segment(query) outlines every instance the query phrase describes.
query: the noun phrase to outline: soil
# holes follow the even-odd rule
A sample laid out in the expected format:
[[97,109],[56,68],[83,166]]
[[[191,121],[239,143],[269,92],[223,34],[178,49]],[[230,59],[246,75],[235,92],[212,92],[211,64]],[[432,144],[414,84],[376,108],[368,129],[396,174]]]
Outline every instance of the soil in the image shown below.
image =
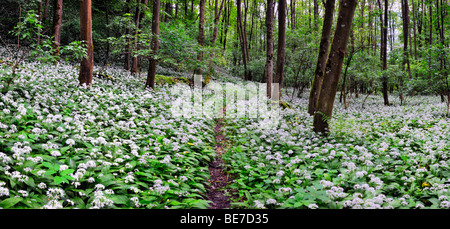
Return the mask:
[[[207,194],[208,200],[214,202],[210,204],[209,209],[223,209],[230,208],[231,204],[230,205],[231,191],[226,189],[228,185],[232,180],[231,175],[226,172],[224,162],[221,157],[225,150],[224,149],[226,142],[226,137],[222,133],[223,119],[219,119],[214,129],[215,133],[216,143],[215,149],[217,156],[214,161],[209,164],[210,178],[210,185],[207,189]],[[225,107],[224,112],[225,114]]]

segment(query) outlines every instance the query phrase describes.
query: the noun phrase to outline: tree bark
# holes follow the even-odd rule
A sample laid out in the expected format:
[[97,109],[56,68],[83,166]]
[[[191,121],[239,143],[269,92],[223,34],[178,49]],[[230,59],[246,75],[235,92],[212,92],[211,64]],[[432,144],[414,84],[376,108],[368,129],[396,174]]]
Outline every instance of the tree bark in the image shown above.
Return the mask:
[[[200,48],[202,49],[204,45],[204,34],[205,16],[205,0],[200,0],[199,7],[199,28],[198,43],[201,47]],[[199,52],[198,59],[200,62],[203,61],[203,54],[204,56],[203,50],[200,50]],[[196,70],[197,74],[201,74],[202,72],[201,68],[200,68]]]
[[248,56],[248,52],[246,38],[246,33],[245,28],[242,24],[241,7],[241,0],[237,0],[237,23],[238,37],[240,41],[240,43],[242,55],[244,67],[244,79],[246,80],[250,80],[250,78],[247,69],[247,61],[249,60]]
[[[148,3],[148,0],[145,0],[142,2],[139,0],[136,8],[135,21],[136,28],[135,35],[134,46],[133,48],[136,52],[138,49],[137,40],[138,33],[139,35],[140,22],[143,16],[142,11],[141,13],[141,8],[140,4],[142,3],[145,5],[149,4]],[[132,66],[131,71],[132,73],[136,73],[139,72],[139,56],[133,56],[132,59]]]
[[[383,75],[387,69],[387,43],[388,21],[388,0],[385,0],[384,13],[384,19],[380,13],[381,35],[381,49],[380,53],[381,57]],[[388,91],[388,87],[387,78],[384,74],[382,77],[382,91],[384,103],[385,106],[389,106]],[[381,8],[381,3],[380,5],[380,10]]]
[[146,88],[150,87],[150,88],[154,89],[155,84],[156,66],[157,60],[154,55],[156,55],[158,51],[159,47],[159,28],[160,12],[161,0],[153,0],[153,6],[152,27],[152,52],[153,52],[149,59],[149,65],[147,78],[145,86]]
[[63,8],[63,0],[54,0],[54,8],[53,27],[53,47],[56,51],[52,54],[58,56],[60,55],[60,51],[61,31],[62,18]]
[[357,0],[342,0],[340,3],[336,29],[334,35],[330,53],[327,62],[323,82],[320,91],[317,107],[317,111],[314,115],[314,131],[327,134],[329,131],[329,119],[331,119],[334,103],[339,81],[348,41],[355,10],[357,4]]
[[324,72],[326,64],[327,58],[330,42],[331,31],[333,22],[334,11],[335,5],[335,0],[327,0],[326,5],[325,13],[320,44],[317,62],[312,83],[311,88],[308,107],[308,113],[313,116],[316,108],[318,97],[319,99],[320,88],[322,84]]
[[221,4],[219,9],[218,2],[220,0],[215,0],[215,4],[214,23],[214,27],[212,41],[212,46],[215,47],[217,38],[218,27],[220,16],[222,12],[225,0],[222,0]]
[[281,91],[283,80],[283,72],[285,61],[285,57],[286,35],[286,10],[287,5],[286,0],[279,0],[278,24],[278,39],[277,56],[275,74],[275,83],[279,84],[279,100],[281,97]]
[[412,0],[413,19],[413,31],[414,47],[414,57],[416,61],[417,59],[417,49],[416,32],[416,16],[414,0]]
[[93,48],[92,31],[92,27],[91,0],[80,0],[80,34],[81,40],[85,42],[87,46],[87,58],[83,58],[81,62],[80,67],[79,81],[81,85],[85,84],[89,87],[92,83],[93,63]]
[[404,43],[403,52],[403,69],[406,64],[407,71],[409,78],[413,78],[412,77],[410,69],[409,56],[408,48],[409,28],[410,22],[409,15],[409,11],[408,0],[402,0],[402,9],[403,29],[403,34],[404,38],[403,43]]
[[313,0],[314,14],[314,28],[318,29],[317,28],[319,14],[318,11],[318,4],[317,0]]
[[[129,71],[131,68],[131,46],[130,44],[131,42],[129,38],[126,38],[127,44],[126,44],[124,68],[125,69]],[[127,0],[126,3],[126,13],[129,14],[131,13],[131,10],[129,6],[130,2],[130,0]],[[126,35],[130,34],[130,27],[129,23],[126,27],[125,33]]]
[[266,21],[267,35],[266,33],[267,38],[266,63],[265,69],[266,75],[267,97],[271,99],[272,93],[273,69],[273,33],[274,11],[274,1],[272,0],[267,0]]

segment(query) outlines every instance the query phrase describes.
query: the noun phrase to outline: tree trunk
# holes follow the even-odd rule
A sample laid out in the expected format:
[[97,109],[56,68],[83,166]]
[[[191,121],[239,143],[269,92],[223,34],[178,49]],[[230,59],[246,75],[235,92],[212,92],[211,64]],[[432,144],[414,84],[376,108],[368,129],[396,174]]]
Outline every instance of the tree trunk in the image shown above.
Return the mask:
[[53,55],[59,56],[60,52],[59,47],[60,47],[61,35],[61,25],[62,21],[63,5],[63,0],[54,0],[54,8],[53,27],[53,46],[55,50],[55,52]]
[[273,33],[274,11],[274,1],[272,0],[267,0],[266,20],[267,36],[267,40],[266,61],[266,75],[267,97],[271,99],[272,93],[273,70]]
[[245,80],[249,80],[249,77],[247,69],[248,52],[247,47],[246,38],[246,34],[245,29],[242,24],[241,9],[241,0],[237,0],[237,23],[238,37],[240,41],[240,43],[242,54],[243,61],[244,67],[244,78]]
[[335,31],[330,53],[327,61],[326,68],[321,88],[317,106],[317,111],[314,115],[314,131],[327,134],[329,131],[329,119],[331,119],[334,103],[339,81],[348,41],[351,27],[357,3],[357,0],[342,0],[340,3],[336,29]]
[[313,0],[314,14],[314,28],[317,29],[318,19],[319,15],[318,10],[318,4],[317,0]]
[[294,29],[296,28],[295,23],[296,25],[295,15],[296,11],[295,13],[295,0],[291,0],[290,2],[291,14],[291,29],[295,30]]
[[403,9],[402,13],[403,23],[404,43],[403,52],[404,50],[403,61],[403,65],[405,65],[406,63],[407,72],[410,79],[412,78],[410,67],[409,57],[408,46],[409,45],[408,43],[410,22],[409,13],[409,7],[408,0],[402,0]]
[[279,24],[278,29],[279,29],[278,36],[278,46],[275,74],[275,83],[279,83],[279,98],[277,99],[281,99],[281,91],[283,80],[283,71],[285,59],[286,33],[286,0],[279,0],[279,4],[278,21]]
[[[129,71],[131,67],[131,47],[130,42],[131,42],[129,38],[126,38],[127,44],[126,43],[125,56],[124,69],[128,70]],[[131,10],[129,6],[130,2],[130,0],[127,0],[126,3],[127,6],[126,13],[129,14],[131,13]],[[126,35],[130,34],[130,27],[129,23],[126,27],[125,33]]]
[[85,42],[87,46],[87,58],[83,58],[80,65],[80,71],[79,78],[80,86],[84,84],[88,86],[92,85],[93,62],[93,50],[92,29],[92,25],[91,4],[91,0],[80,0],[80,34],[81,40]]
[[[135,35],[134,45],[133,49],[138,52],[137,37],[139,33],[140,23],[143,14],[141,14],[140,3],[141,5],[141,0],[139,0],[136,8],[135,21],[136,28]],[[137,56],[133,56],[132,59],[132,66],[131,71],[132,73],[136,73],[139,72],[139,57]],[[143,4],[147,5],[148,4],[148,0],[144,0]]]
[[220,16],[221,15],[225,0],[222,0],[221,4],[220,5],[220,10],[218,4],[218,1],[220,0],[215,0],[215,11],[214,16],[215,14],[214,21],[214,27],[212,41],[212,45],[214,48],[216,43],[217,37],[218,27]]
[[[43,21],[43,15],[42,11],[43,6],[43,2],[40,0],[38,3],[38,21],[39,25],[42,25]],[[41,41],[40,43],[41,37],[41,33],[42,32],[38,31],[37,36],[37,41],[37,45],[40,45]]]
[[158,51],[159,47],[159,28],[160,12],[161,0],[154,0],[153,2],[153,6],[152,27],[152,50],[153,54],[149,59],[149,65],[147,78],[145,87],[147,88],[149,87],[153,89],[154,89],[155,84],[156,66],[157,61],[154,57]]
[[[381,45],[381,53],[380,51],[381,57],[383,75],[387,69],[387,42],[388,22],[388,0],[385,0],[384,13],[384,19],[380,13],[381,31],[381,38],[382,36]],[[387,77],[384,74],[382,77],[382,92],[385,106],[389,106],[388,91]],[[381,10],[381,6],[380,4],[380,8]]]
[[[109,9],[108,0],[104,0],[105,8],[106,8],[105,13],[106,25],[109,25]],[[106,57],[104,61],[105,66],[108,62],[110,55],[110,45],[109,41],[106,41],[107,45],[106,50]],[[107,37],[110,37],[110,30],[108,26],[107,27]]]
[[[201,47],[200,48],[202,49],[204,44],[204,34],[205,16],[205,0],[200,0],[199,7],[199,29],[198,42]],[[203,50],[201,50],[200,49],[198,59],[200,62],[203,61]],[[197,69],[197,74],[201,74],[202,72],[201,68]]]
[[314,75],[310,93],[308,108],[308,113],[313,116],[316,108],[318,97],[319,99],[320,88],[322,84],[324,72],[326,64],[329,46],[334,13],[335,4],[335,0],[327,0],[326,5],[325,13],[320,44],[317,63]]
[[414,57],[416,61],[417,59],[417,49],[416,32],[416,16],[414,0],[412,0],[413,19],[413,32],[414,36],[413,34],[414,44]]

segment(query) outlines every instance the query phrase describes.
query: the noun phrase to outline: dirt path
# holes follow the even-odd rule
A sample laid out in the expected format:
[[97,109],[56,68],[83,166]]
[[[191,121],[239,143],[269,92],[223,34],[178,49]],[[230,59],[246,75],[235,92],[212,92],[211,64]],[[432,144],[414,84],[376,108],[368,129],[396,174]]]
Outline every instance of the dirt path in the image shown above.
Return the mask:
[[[210,181],[211,185],[206,189],[208,190],[207,195],[208,199],[214,203],[210,204],[209,209],[224,209],[230,207],[230,195],[227,195],[226,186],[230,183],[232,179],[229,175],[225,170],[225,165],[222,159],[222,155],[225,151],[226,138],[223,134],[221,129],[224,125],[223,123],[223,119],[219,119],[214,129],[216,141],[215,149],[217,156],[214,161],[209,164],[210,177]],[[223,109],[224,115],[226,109]]]

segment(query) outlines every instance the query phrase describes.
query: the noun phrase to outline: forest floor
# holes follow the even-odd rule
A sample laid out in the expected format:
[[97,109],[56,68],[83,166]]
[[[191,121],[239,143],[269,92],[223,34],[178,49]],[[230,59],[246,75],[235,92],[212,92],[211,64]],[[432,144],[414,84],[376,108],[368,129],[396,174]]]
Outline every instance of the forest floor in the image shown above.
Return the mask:
[[[383,106],[381,95],[349,96],[347,109],[336,100],[328,138],[312,132],[312,118],[306,113],[308,99],[285,96],[281,99],[291,104],[290,108],[254,111],[258,95],[256,87],[243,88],[245,82],[235,77],[217,77],[203,90],[175,86],[163,80],[153,91],[143,89],[143,79],[116,67],[104,69],[105,78],[95,78],[91,88],[83,88],[78,85],[78,68],[68,64],[49,65],[36,62],[22,64],[17,70],[17,77],[6,92],[0,94],[0,208],[155,208],[159,209],[256,208],[334,208],[450,208],[450,119],[445,117],[446,105],[437,96],[421,96],[407,97],[402,106],[391,96],[392,106]],[[192,92],[202,94],[204,107],[213,107],[213,102],[224,102],[217,92],[223,85],[236,94],[236,101],[226,105],[227,115],[218,120],[207,113],[190,113],[203,115],[180,116],[177,109],[186,102],[180,94]],[[1,73],[2,80],[11,76],[11,68],[4,67]],[[246,116],[234,116],[232,111],[244,111]],[[5,90],[3,82],[0,89]]]
[[[224,162],[221,157],[225,150],[227,142],[226,136],[224,135],[222,129],[223,125],[223,119],[218,119],[215,128],[214,126],[215,139],[216,143],[214,148],[216,152],[217,156],[209,165],[210,177],[209,181],[210,185],[207,187],[208,191],[207,194],[208,200],[212,201],[209,208],[212,209],[225,209],[230,207],[231,197],[227,189],[232,179],[230,174],[226,172],[226,168]],[[223,113],[227,112],[225,106],[223,109]]]

